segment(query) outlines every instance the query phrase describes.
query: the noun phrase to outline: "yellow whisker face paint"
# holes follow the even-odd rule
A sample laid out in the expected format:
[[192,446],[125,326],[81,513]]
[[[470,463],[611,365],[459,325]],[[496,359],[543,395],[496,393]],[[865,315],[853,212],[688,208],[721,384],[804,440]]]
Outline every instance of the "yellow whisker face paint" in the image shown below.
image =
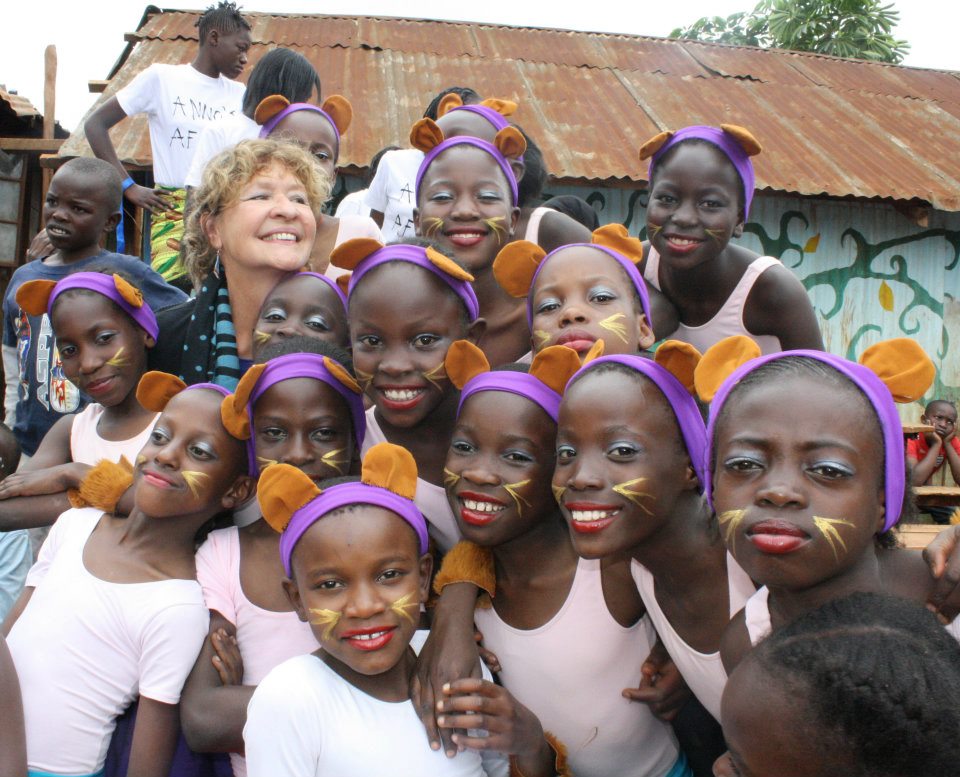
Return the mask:
[[648,478],[640,477],[613,486],[612,490],[625,498],[643,510],[648,515],[652,515],[652,512],[640,501],[644,499],[652,499],[651,494],[638,490],[633,486],[638,486],[645,482]]
[[265,457],[257,456],[257,460],[261,467],[262,468],[278,463],[277,460]]
[[557,503],[560,504],[562,500],[563,495],[567,489],[566,487],[558,486],[552,484],[551,486],[554,498]]
[[135,461],[135,466],[139,467],[147,462],[147,457],[142,454],[138,454]]
[[393,602],[390,606],[390,610],[399,616],[412,624],[416,623],[414,616],[410,613],[410,609],[415,608],[419,613],[419,601],[414,600],[414,593],[410,592]]
[[437,234],[443,226],[443,220],[436,217],[429,217],[422,220],[421,223],[423,227],[423,236],[427,238],[435,238]]
[[529,478],[525,480],[510,484],[504,484],[503,488],[507,491],[514,501],[517,509],[518,515],[522,515],[522,504],[529,507],[529,502],[518,493],[518,490],[525,487],[531,482]]
[[841,526],[856,527],[852,522],[845,520],[814,516],[813,520],[816,527],[829,544],[836,560],[839,560],[838,546],[846,555],[847,547],[836,526]]
[[254,333],[254,339],[255,345],[259,346],[262,345],[271,339],[271,335],[265,332],[264,332],[255,329]]
[[482,221],[497,235],[500,242],[507,236],[507,231],[504,225],[505,218],[501,216],[483,219]]
[[309,612],[314,617],[310,620],[310,624],[324,627],[323,634],[323,639],[329,639],[342,616],[342,612],[319,608],[310,608]]
[[192,471],[181,471],[181,474],[188,487],[195,498],[199,498],[199,491],[202,486],[209,481],[210,477],[207,473]]
[[705,229],[703,230],[707,234],[717,242],[720,243],[725,233],[723,230]]
[[537,346],[541,347],[551,339],[551,334],[543,330],[536,329],[532,332],[537,342]]
[[335,470],[339,474],[343,475],[343,466],[349,464],[348,460],[344,458],[336,458],[346,452],[344,448],[329,451],[321,456],[321,462]]
[[619,320],[626,318],[623,313],[617,313],[598,322],[602,328],[613,333],[624,343],[628,342],[625,323],[623,323]]
[[130,360],[125,356],[123,355],[124,351],[124,347],[122,345],[117,351],[106,363],[107,365],[118,368],[126,367],[130,364]]
[[443,474],[444,486],[448,488],[457,484],[461,478],[461,476],[445,467],[443,469]]
[[656,225],[648,225],[648,238],[652,239],[654,237],[662,231],[662,226]]
[[373,375],[374,374],[365,372],[355,367],[355,371],[358,383],[365,392],[372,381]]
[[423,377],[439,390],[443,388],[440,383],[441,380],[445,380],[447,377],[444,367],[444,363],[442,362],[430,370],[423,373]]
[[735,546],[735,538],[746,512],[743,508],[737,510],[728,510],[718,515],[718,521],[724,532],[724,541],[728,548],[732,551]]

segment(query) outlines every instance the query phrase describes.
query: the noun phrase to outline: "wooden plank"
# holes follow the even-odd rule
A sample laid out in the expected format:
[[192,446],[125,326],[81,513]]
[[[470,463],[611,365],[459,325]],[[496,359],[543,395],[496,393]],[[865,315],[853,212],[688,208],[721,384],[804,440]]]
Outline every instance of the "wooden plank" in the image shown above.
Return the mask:
[[110,82],[109,80],[90,80],[88,83],[88,90],[90,93],[99,94],[105,91]]
[[65,141],[65,139],[45,138],[16,138],[0,137],[0,149],[7,151],[25,151],[30,152],[53,153],[57,152]]
[[935,431],[933,425],[921,424],[903,424],[903,435],[915,435],[932,433]]
[[[54,138],[56,103],[56,88],[57,54],[55,45],[48,45],[45,50],[44,59],[44,97],[43,138],[50,140]],[[40,201],[44,202],[53,173],[48,169],[42,169],[42,188]]]
[[923,549],[946,527],[941,525],[925,524],[900,524],[897,530],[900,539],[906,548],[913,549]]
[[921,506],[941,506],[945,507],[956,506],[960,506],[960,487],[956,486],[914,486],[913,491],[916,503]]

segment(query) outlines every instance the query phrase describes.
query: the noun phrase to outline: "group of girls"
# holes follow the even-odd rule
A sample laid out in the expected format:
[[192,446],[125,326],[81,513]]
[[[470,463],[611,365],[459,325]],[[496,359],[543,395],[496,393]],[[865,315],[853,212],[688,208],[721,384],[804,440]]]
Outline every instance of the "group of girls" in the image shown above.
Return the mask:
[[[0,650],[4,693],[5,756],[20,774],[158,776],[200,768],[188,752],[228,754],[234,775],[450,774],[682,777],[710,773],[759,777],[950,775],[960,757],[960,648],[923,606],[941,593],[923,560],[890,542],[906,498],[900,423],[893,402],[918,400],[934,377],[929,359],[907,339],[875,344],[857,365],[823,352],[811,305],[790,272],[733,244],[749,212],[756,141],[742,128],[694,127],[653,139],[640,153],[651,160],[647,244],[614,224],[552,246],[514,239],[526,140],[492,106],[447,105],[438,119],[417,122],[410,139],[425,154],[416,179],[416,239],[385,245],[371,237],[329,241],[317,254],[311,189],[258,139],[213,159],[195,199],[186,246],[204,229],[212,270],[193,273],[200,287],[229,265],[231,302],[254,297],[253,269],[264,264],[258,313],[233,317],[229,348],[220,325],[230,310],[201,287],[192,319],[216,315],[216,331],[164,346],[164,331],[136,289],[118,275],[79,272],[58,283],[24,284],[18,304],[51,315],[67,376],[101,403],[54,431],[43,470],[10,482],[0,497],[24,510],[53,499],[62,509],[6,628],[13,667]],[[311,142],[334,158],[349,114],[341,101],[318,110],[274,103],[276,127],[300,113],[319,116],[338,132]],[[251,167],[224,208],[208,204],[239,158]],[[153,348],[165,348],[169,372],[146,371]],[[138,710],[128,730],[116,722],[137,697]],[[721,722],[730,751],[709,741]],[[84,452],[95,446],[112,454],[92,462]]]

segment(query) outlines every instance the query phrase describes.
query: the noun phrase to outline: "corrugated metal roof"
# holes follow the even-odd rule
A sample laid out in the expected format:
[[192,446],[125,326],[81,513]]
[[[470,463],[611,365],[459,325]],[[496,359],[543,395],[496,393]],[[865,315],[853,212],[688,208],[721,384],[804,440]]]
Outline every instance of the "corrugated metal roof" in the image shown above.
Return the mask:
[[4,88],[0,86],[0,101],[8,105],[9,107],[18,118],[42,118],[40,111],[26,98],[14,93],[9,92]]
[[[290,46],[306,56],[320,72],[325,94],[342,93],[352,100],[355,118],[343,145],[341,165],[360,169],[382,145],[405,144],[409,129],[433,95],[448,84],[470,85],[484,95],[514,99],[521,105],[513,118],[541,144],[551,173],[560,180],[629,185],[645,181],[646,170],[635,155],[640,144],[657,132],[694,123],[737,123],[749,127],[765,147],[756,161],[758,187],[800,194],[924,200],[943,210],[960,210],[960,74],[863,62],[811,54],[635,36],[427,20],[248,13],[254,39],[250,67],[274,45]],[[188,63],[196,49],[196,12],[148,9],[135,42],[126,48],[100,101],[105,100],[151,62]],[[146,167],[151,159],[145,119],[135,116],[113,129],[114,142],[123,161]],[[61,149],[62,156],[90,153],[80,130]]]

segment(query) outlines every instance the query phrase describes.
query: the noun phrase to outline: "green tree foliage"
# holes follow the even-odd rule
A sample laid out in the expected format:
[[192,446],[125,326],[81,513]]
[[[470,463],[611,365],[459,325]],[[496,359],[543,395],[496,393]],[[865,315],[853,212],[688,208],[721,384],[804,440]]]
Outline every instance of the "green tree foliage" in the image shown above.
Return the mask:
[[893,29],[900,17],[892,4],[882,5],[880,0],[761,0],[752,11],[735,13],[727,17],[704,17],[687,27],[675,29],[669,37],[769,48],[773,47],[900,64],[909,47],[908,42],[893,37]]

